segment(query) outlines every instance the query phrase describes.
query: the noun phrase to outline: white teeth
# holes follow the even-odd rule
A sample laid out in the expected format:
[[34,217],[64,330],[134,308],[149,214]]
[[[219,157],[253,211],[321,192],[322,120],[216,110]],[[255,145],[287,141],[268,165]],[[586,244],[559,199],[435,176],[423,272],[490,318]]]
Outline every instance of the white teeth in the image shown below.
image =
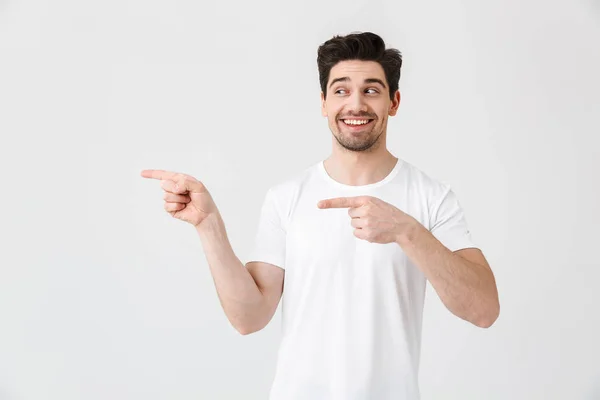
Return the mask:
[[345,123],[349,125],[363,125],[369,122],[369,120],[344,120],[344,124]]

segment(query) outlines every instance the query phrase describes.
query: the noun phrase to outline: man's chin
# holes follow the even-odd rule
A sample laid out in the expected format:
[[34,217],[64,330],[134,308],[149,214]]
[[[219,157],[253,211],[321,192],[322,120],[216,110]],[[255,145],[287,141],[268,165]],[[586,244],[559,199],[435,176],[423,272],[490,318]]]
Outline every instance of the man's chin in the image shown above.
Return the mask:
[[367,150],[373,146],[375,142],[369,141],[339,141],[338,139],[338,143],[343,147],[348,150],[355,151],[363,151]]
[[372,131],[364,132],[339,132],[335,136],[338,143],[344,148],[351,151],[364,151],[369,149],[374,146],[377,142],[378,137],[373,139],[372,135]]

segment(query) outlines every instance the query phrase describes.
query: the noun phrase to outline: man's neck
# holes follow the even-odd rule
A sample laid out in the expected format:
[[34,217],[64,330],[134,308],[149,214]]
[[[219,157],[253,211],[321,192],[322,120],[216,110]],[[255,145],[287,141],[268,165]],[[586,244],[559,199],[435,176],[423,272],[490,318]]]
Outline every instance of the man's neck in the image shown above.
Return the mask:
[[398,161],[385,147],[382,151],[368,152],[335,151],[324,162],[325,169],[331,178],[343,184],[354,186],[373,184],[382,180],[392,171]]

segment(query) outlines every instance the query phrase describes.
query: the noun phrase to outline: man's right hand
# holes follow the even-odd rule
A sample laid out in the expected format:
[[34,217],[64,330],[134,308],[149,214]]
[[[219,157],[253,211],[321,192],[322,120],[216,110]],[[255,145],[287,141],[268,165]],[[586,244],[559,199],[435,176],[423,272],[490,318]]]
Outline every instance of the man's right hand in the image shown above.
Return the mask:
[[167,212],[176,218],[189,223],[197,227],[211,214],[217,214],[218,210],[210,194],[204,185],[193,177],[188,175],[162,170],[143,170],[140,176],[147,178],[161,180],[161,186],[165,192],[164,197],[165,202],[164,207]]

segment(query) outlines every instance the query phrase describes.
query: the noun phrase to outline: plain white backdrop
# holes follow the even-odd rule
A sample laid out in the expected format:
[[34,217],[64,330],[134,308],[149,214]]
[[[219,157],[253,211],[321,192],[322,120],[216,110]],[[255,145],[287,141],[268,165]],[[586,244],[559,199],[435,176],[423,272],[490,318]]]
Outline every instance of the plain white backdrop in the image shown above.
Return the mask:
[[243,261],[249,255],[263,197],[268,187],[330,154],[332,136],[320,111],[316,54],[317,46],[334,35],[371,30],[404,53],[400,113],[389,121],[388,146],[392,153],[453,186],[465,210],[472,234],[495,271],[502,307],[500,318],[490,330],[476,328],[450,314],[428,286],[420,376],[422,399],[600,399],[600,264],[598,256],[600,216],[600,6],[597,1],[419,2],[398,1],[224,2],[145,0],[99,1],[0,0],[0,235],[0,400],[53,400],[266,399],[273,375],[280,336],[280,309],[265,330],[243,337],[231,327],[222,311],[196,231],[165,213],[159,182],[140,178],[141,169],[167,169],[191,174],[207,185],[222,212],[235,253]]

